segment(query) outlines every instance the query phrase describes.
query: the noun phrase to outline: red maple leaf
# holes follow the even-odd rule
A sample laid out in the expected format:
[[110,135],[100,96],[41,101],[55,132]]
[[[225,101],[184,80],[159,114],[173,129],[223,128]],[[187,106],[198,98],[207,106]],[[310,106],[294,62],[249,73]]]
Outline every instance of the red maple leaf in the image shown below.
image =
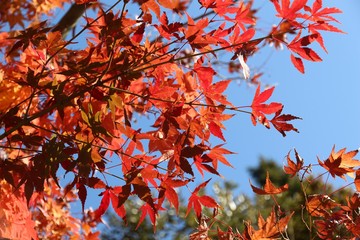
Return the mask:
[[200,85],[203,89],[205,92],[209,88],[212,83],[213,77],[216,73],[211,67],[201,67],[203,66],[194,68],[195,73],[196,72]]
[[143,38],[143,36],[145,29],[145,23],[140,24],[137,29],[134,33],[131,39],[133,42],[134,43],[139,44]]
[[101,194],[103,194],[102,201],[101,199],[100,206],[94,212],[95,216],[95,220],[101,219],[99,218],[105,213],[109,206],[110,202],[110,196],[109,189],[107,189]]
[[226,141],[224,137],[221,129],[220,126],[213,121],[208,124],[210,132],[215,136],[219,138],[224,141]]
[[123,219],[126,224],[126,210],[123,204],[119,201],[119,197],[114,191],[110,191],[110,197],[113,209],[114,209],[115,213]]
[[154,25],[162,36],[169,40],[170,40],[171,37],[175,37],[179,39],[180,38],[178,34],[179,29],[182,27],[182,24],[178,22],[172,23],[169,24],[168,18],[165,12],[164,12],[159,20],[159,22],[162,24],[156,25],[156,24]]
[[214,147],[207,153],[202,156],[210,159],[216,170],[218,165],[218,161],[219,161],[225,165],[231,167],[233,167],[229,161],[228,161],[224,155],[230,154],[234,154],[234,152],[232,152],[224,148],[222,148],[223,145],[221,144]]
[[293,120],[297,119],[301,119],[301,118],[288,114],[281,114],[283,108],[282,108],[278,111],[277,111],[275,115],[271,121],[270,121],[273,125],[284,137],[286,136],[285,132],[287,131],[291,131],[300,132],[291,124],[287,122]]
[[246,4],[245,6],[244,2],[240,2],[238,10],[236,14],[235,19],[236,21],[244,32],[245,32],[247,28],[246,28],[245,24],[254,25],[256,22],[254,17],[252,16],[251,11],[251,4]]
[[153,226],[154,231],[155,231],[156,225],[155,226],[156,216],[157,212],[154,209],[154,208],[147,203],[144,204],[144,205],[140,207],[141,215],[138,223],[135,229],[136,231],[138,228],[144,220],[147,215],[148,215]]
[[162,189],[159,193],[159,205],[161,205],[160,203],[162,203],[165,198],[166,197],[171,205],[175,207],[176,211],[178,211],[179,205],[179,200],[178,195],[175,188],[181,187],[186,185],[188,182],[188,180],[183,180],[185,181],[179,180],[174,180],[170,178],[166,178],[168,179],[162,181],[161,186],[160,186]]
[[85,184],[77,184],[78,194],[80,200],[82,205],[82,211],[84,211],[84,207],[87,196],[87,190],[85,186],[83,185]]
[[197,187],[195,189],[192,193],[188,201],[188,203],[186,215],[188,215],[192,208],[193,208],[198,219],[200,219],[201,215],[202,205],[209,208],[218,208],[219,206],[214,199],[210,197],[205,195],[201,196],[198,195],[199,190],[205,187],[211,179],[209,179],[201,184]]
[[253,101],[251,106],[252,108],[252,112],[251,119],[254,125],[256,125],[257,121],[258,121],[264,125],[265,127],[270,128],[269,122],[265,116],[265,114],[271,114],[275,113],[279,111],[284,107],[281,103],[273,102],[269,103],[271,104],[267,104],[263,103],[266,102],[271,96],[273,92],[275,87],[272,87],[260,93],[260,85],[258,85]]
[[315,33],[316,30],[333,31],[332,32],[344,33],[344,32],[334,26],[330,25],[328,22],[332,21],[334,22],[338,22],[331,14],[343,13],[340,9],[334,7],[330,7],[322,8],[322,0],[315,0],[311,8],[306,6],[304,9],[307,12],[309,12],[309,14],[306,13],[298,16],[304,19],[309,20],[310,20],[315,23],[309,25],[309,30],[314,33]]
[[278,12],[277,16],[283,18],[283,19],[294,20],[298,17],[298,11],[305,7],[305,3],[306,4],[308,0],[294,0],[290,7],[290,0],[281,0],[281,7],[279,1],[280,0],[271,0],[273,3],[275,7],[277,12]]
[[[297,54],[302,58],[311,61],[315,62],[319,62],[323,60],[320,57],[315,51],[308,47],[307,46],[313,42],[320,38],[321,34],[313,34],[305,36],[301,38],[300,39],[301,32],[301,30],[296,37],[289,43],[287,47],[293,52]],[[304,73],[304,67],[301,59],[296,57],[291,54],[291,60],[294,66],[302,73]]]
[[200,156],[196,156],[194,157],[194,161],[195,165],[202,176],[204,176],[204,174],[203,170],[219,176],[220,176],[219,172],[213,167],[210,165],[206,163],[211,162],[213,161],[206,155],[205,155],[201,157]]
[[298,71],[304,74],[305,72],[305,70],[303,62],[301,58],[297,57],[296,57],[292,54],[290,55],[291,61]]

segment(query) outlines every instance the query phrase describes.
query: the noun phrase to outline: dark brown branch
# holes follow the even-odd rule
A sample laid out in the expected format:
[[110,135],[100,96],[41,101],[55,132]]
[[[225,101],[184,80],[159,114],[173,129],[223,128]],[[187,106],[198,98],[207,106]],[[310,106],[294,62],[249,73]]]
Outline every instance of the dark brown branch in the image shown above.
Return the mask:
[[73,4],[70,8],[66,13],[55,26],[52,30],[53,31],[60,31],[63,37],[64,38],[65,38],[69,31],[75,27],[76,23],[81,16],[82,16],[86,9],[90,7],[93,4],[86,3],[88,4]]

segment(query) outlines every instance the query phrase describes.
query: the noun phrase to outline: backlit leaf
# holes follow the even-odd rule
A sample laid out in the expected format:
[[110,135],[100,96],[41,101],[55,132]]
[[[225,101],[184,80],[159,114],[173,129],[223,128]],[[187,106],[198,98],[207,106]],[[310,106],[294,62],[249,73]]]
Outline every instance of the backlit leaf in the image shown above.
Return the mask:
[[341,205],[337,203],[327,195],[317,194],[315,195],[308,196],[308,197],[306,205],[306,209],[309,213],[311,216],[320,217],[324,216],[326,213],[331,212],[333,208],[334,208]]
[[356,176],[354,181],[355,185],[357,191],[360,192],[360,170],[357,170],[356,172]]
[[287,158],[287,166],[284,166],[284,170],[286,174],[288,174],[292,177],[294,177],[302,168],[304,163],[303,160],[295,149],[295,153],[296,163],[290,158],[290,152],[288,153]]
[[262,123],[265,127],[269,128],[270,126],[269,122],[266,117],[265,114],[271,114],[275,113],[279,111],[284,107],[281,103],[272,102],[268,104],[263,103],[266,102],[271,96],[275,88],[276,87],[272,87],[260,93],[260,85],[258,85],[255,94],[251,107],[252,107],[252,112],[251,119],[254,125],[258,122]]
[[267,171],[266,181],[264,186],[263,189],[259,188],[256,187],[251,184],[251,181],[250,184],[251,186],[253,191],[258,194],[261,195],[266,195],[279,194],[288,190],[288,184],[282,185],[284,186],[278,187],[274,186],[269,177],[269,173]]
[[291,61],[295,67],[296,67],[298,71],[304,74],[305,72],[303,63],[301,58],[296,57],[292,54],[290,55],[291,57]]
[[226,141],[224,137],[221,129],[216,123],[212,122],[210,122],[209,125],[209,129],[212,134],[217,137],[224,141]]
[[100,205],[94,212],[95,216],[94,218],[96,219],[100,219],[103,214],[105,213],[109,206],[110,202],[110,196],[109,189],[106,189],[103,193],[102,192],[103,196],[101,200]]
[[123,219],[126,224],[126,210],[124,205],[123,204],[119,205],[119,199],[117,195],[112,191],[110,191],[110,197],[112,205],[113,208],[116,214]]
[[347,148],[344,148],[335,153],[335,146],[334,146],[329,157],[326,160],[322,161],[318,158],[318,161],[321,166],[327,170],[328,170],[332,177],[338,176],[346,180],[345,175],[346,174],[347,174],[355,172],[355,167],[359,167],[360,165],[360,161],[354,158],[360,150],[356,150],[345,153],[346,149]]
[[155,213],[154,209],[149,204],[145,203],[144,205],[140,207],[141,215],[138,223],[136,227],[137,230],[141,224],[144,220],[147,215],[150,217],[150,220],[153,226],[155,232],[156,211]]
[[275,113],[275,115],[271,121],[270,121],[273,125],[283,136],[284,137],[286,136],[285,132],[287,131],[291,131],[300,132],[291,124],[287,122],[298,119],[302,119],[301,118],[288,114],[281,114],[282,110],[282,107],[280,110]]
[[215,71],[212,68],[208,67],[197,67],[199,68],[195,68],[194,70],[196,73],[198,77],[199,83],[200,81],[200,86],[206,91],[210,86],[212,83],[213,76],[215,75]]

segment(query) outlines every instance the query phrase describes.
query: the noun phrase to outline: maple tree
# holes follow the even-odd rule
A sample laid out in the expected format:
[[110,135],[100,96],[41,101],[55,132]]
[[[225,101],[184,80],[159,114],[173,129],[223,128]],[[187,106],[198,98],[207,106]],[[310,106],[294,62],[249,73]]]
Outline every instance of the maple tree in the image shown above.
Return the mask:
[[[221,207],[211,196],[199,194],[211,179],[205,180],[199,185],[193,186],[197,173],[219,175],[218,164],[232,166],[226,156],[233,153],[222,144],[212,145],[213,136],[224,142],[224,122],[238,113],[248,114],[252,125],[261,124],[268,128],[272,126],[284,136],[291,131],[299,132],[290,121],[301,118],[283,113],[284,105],[270,100],[275,88],[264,89],[258,85],[253,100],[236,107],[225,94],[231,80],[222,78],[215,66],[217,59],[227,59],[229,71],[241,73],[244,81],[259,83],[260,72],[252,76],[247,60],[269,43],[278,48],[284,45],[290,53],[290,59],[296,69],[305,73],[303,60],[316,62],[322,60],[312,47],[316,41],[326,52],[322,31],[342,33],[334,24],[336,20],[333,15],[342,12],[337,8],[323,6],[322,1],[294,0],[271,0],[280,22],[263,35],[256,30],[257,13],[253,1],[199,0],[198,18],[190,9],[189,1],[113,1],[109,7],[95,0],[57,0],[39,1],[19,0],[1,2],[0,43],[2,57],[0,75],[0,148],[2,152],[0,167],[1,184],[5,186],[2,195],[15,194],[14,206],[31,207],[35,223],[25,225],[30,238],[45,237],[54,232],[93,239],[99,234],[91,230],[101,219],[110,206],[126,222],[126,210],[123,204],[133,195],[143,202],[138,226],[148,215],[155,228],[157,214],[164,209],[165,201],[178,211],[179,201],[177,189],[185,186],[191,189],[187,204],[187,214],[194,210],[199,222],[198,231],[189,236],[192,240],[208,237],[209,229],[202,211],[205,207],[213,209],[215,218]],[[347,206],[332,203],[327,195],[319,194],[306,199],[306,210],[315,218],[319,237],[330,235],[329,221],[340,219],[354,236],[358,236],[356,228],[356,194],[351,198]],[[267,218],[259,216],[257,231],[248,223],[243,233],[218,229],[219,238],[261,239],[283,236],[292,213],[275,208]],[[337,152],[333,150],[328,160],[318,162],[331,176],[345,178],[345,174],[356,174],[354,182],[359,189],[359,162],[353,159],[358,151],[346,153],[344,149]],[[80,200],[83,213],[82,226],[60,222],[66,218],[71,222],[76,222],[69,214],[67,203],[75,200],[74,191]],[[304,166],[296,152],[296,163],[289,157],[285,171],[293,176],[302,171],[301,180],[305,179],[309,166]],[[252,187],[256,193],[271,195],[279,194],[287,190],[287,186],[276,187],[268,176],[264,188]],[[93,211],[84,210],[89,189],[101,190],[99,206]],[[64,7],[65,3],[75,4],[57,25],[50,23],[53,7]],[[81,29],[70,37],[65,37],[82,13],[85,22]],[[0,233],[5,237],[17,237],[8,223]],[[9,223],[18,218],[21,211],[2,214]],[[62,174],[71,180],[65,187],[60,179]],[[136,121],[148,116],[147,123],[140,127]],[[39,231],[44,228],[45,236],[34,233],[33,226]],[[95,15],[88,12],[89,7],[96,11]],[[136,9],[137,17],[128,10]],[[55,226],[51,231],[43,226]],[[77,44],[85,36],[85,43]],[[56,201],[60,196],[64,196],[62,201]]]

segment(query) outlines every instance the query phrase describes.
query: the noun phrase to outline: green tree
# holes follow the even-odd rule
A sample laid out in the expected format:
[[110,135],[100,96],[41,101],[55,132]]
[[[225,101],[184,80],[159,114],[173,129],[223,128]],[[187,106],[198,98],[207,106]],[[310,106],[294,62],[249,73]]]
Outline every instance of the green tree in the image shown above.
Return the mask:
[[143,223],[138,226],[140,216],[139,211],[142,202],[134,200],[126,202],[125,204],[128,214],[126,223],[119,218],[116,213],[110,211],[105,214],[106,225],[101,235],[101,239],[108,240],[113,240],[124,239],[122,240],[140,239],[145,240],[160,239],[164,238],[178,240],[183,239],[187,239],[190,233],[195,229],[197,225],[195,216],[192,213],[190,217],[185,218],[186,210],[185,206],[181,206],[179,210],[179,214],[176,213],[176,210],[167,206],[167,209],[159,213],[159,217],[157,219],[156,232],[149,219],[145,219]]
[[[239,191],[237,183],[228,181],[220,182],[215,182],[212,187],[214,197],[222,207],[219,214],[209,223],[224,230],[228,227],[242,231],[244,219],[256,224],[258,215],[266,216],[270,214],[274,204],[279,207],[285,212],[296,211],[288,225],[288,234],[290,239],[299,240],[309,240],[310,229],[315,232],[314,226],[308,222],[312,220],[305,210],[305,196],[321,193],[330,193],[334,192],[334,187],[330,184],[326,184],[321,177],[317,178],[311,177],[307,179],[307,183],[303,183],[296,177],[290,178],[278,164],[275,160],[260,157],[258,165],[248,169],[252,179],[256,185],[264,185],[268,171],[273,183],[278,186],[288,183],[289,187],[288,191],[274,197],[255,195],[253,197],[240,193],[235,193]],[[106,218],[107,226],[101,235],[103,239],[111,240],[120,239],[160,239],[164,238],[173,239],[187,239],[189,235],[198,225],[195,216],[185,218],[186,207],[181,205],[178,216],[173,208],[169,208],[162,212],[158,218],[156,231],[154,234],[153,227],[149,220],[144,221],[136,231],[139,218],[138,210],[141,204],[135,201],[131,201],[126,204],[127,212],[129,213],[127,225],[114,213],[110,212],[106,214]],[[349,196],[353,193],[347,189],[343,189],[334,193],[331,197],[336,200],[340,201],[344,201],[344,196]],[[208,211],[204,214],[211,216],[212,212]]]
[[[346,204],[344,196],[351,196],[353,193],[347,187],[336,192],[333,185],[325,182],[321,177],[314,178],[312,175],[302,181],[297,177],[292,178],[283,171],[282,167],[278,165],[276,161],[262,157],[261,156],[258,166],[249,168],[251,179],[261,186],[265,184],[267,171],[271,177],[271,181],[278,186],[283,185],[287,183],[289,187],[287,192],[277,195],[273,198],[268,195],[262,196],[257,194],[254,201],[254,206],[264,215],[269,214],[274,203],[279,207],[281,207],[284,212],[295,211],[295,212],[288,226],[288,232],[290,239],[299,240],[308,240],[311,233],[312,233],[312,237],[316,231],[312,222],[314,219],[309,216],[305,208],[305,198],[314,194],[330,194],[332,199],[342,204]],[[317,236],[316,239],[320,239]]]

